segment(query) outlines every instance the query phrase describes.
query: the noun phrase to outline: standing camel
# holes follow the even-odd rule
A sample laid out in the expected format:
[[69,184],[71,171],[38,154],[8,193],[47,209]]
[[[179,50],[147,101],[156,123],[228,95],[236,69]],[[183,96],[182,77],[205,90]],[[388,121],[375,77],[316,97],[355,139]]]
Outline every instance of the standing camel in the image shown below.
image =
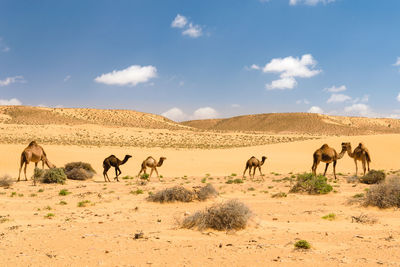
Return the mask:
[[[26,182],[28,180],[26,174],[27,164],[28,166],[29,162],[35,162],[35,169],[40,161],[42,161],[42,169],[44,169],[44,164],[45,164],[50,168],[55,168],[56,166],[50,162],[48,160],[45,152],[42,147],[38,145],[36,141],[32,141],[23,151],[21,154],[19,173],[18,180],[16,181],[20,181],[20,177],[21,169],[25,163],[24,172]],[[34,185],[36,185],[36,181],[34,178]]]
[[342,143],[342,149],[340,153],[341,154],[337,154],[336,150],[330,147],[326,144],[322,145],[321,148],[318,149],[314,152],[313,157],[313,161],[312,172],[315,177],[316,175],[316,170],[319,163],[322,162],[326,163],[326,165],[325,170],[323,175],[325,176],[328,168],[329,164],[333,162],[333,171],[335,179],[336,180],[337,179],[336,174],[336,169],[335,171],[337,160],[338,160],[342,158],[347,150],[348,143]]
[[266,158],[268,157],[262,156],[262,161],[260,161],[256,158],[253,156],[246,162],[246,166],[245,169],[243,173],[243,178],[245,175],[245,173],[248,168],[249,170],[249,175],[251,179],[251,170],[253,167],[253,178],[254,180],[255,173],[257,168],[258,168],[261,176],[263,176],[262,172],[261,171],[261,166],[265,163]]
[[156,172],[158,179],[159,177],[159,173],[158,175],[157,167],[161,167],[164,161],[165,159],[166,161],[166,157],[160,157],[159,161],[158,162],[152,157],[150,156],[142,162],[141,169],[138,174],[138,178],[143,171],[145,175],[146,173],[146,169],[147,167],[151,168],[150,174],[149,177],[150,178],[154,170]]
[[110,156],[103,160],[103,169],[104,167],[103,173],[103,177],[104,175],[105,182],[110,182],[110,180],[107,173],[110,168],[113,167],[115,168],[116,177],[113,179],[116,180],[119,182],[118,176],[122,173],[119,167],[121,165],[125,164],[128,160],[128,159],[132,157],[131,155],[125,155],[125,157],[122,161],[118,159],[115,155],[110,155]]
[[352,151],[351,144],[349,143],[347,143],[347,151],[349,156],[354,159],[355,164],[356,168],[356,175],[357,177],[358,170],[357,161],[361,161],[362,163],[364,175],[365,175],[366,171],[366,164],[368,168],[368,171],[370,171],[369,163],[371,162],[371,157],[369,152],[367,148],[361,143],[355,148],[353,152]]

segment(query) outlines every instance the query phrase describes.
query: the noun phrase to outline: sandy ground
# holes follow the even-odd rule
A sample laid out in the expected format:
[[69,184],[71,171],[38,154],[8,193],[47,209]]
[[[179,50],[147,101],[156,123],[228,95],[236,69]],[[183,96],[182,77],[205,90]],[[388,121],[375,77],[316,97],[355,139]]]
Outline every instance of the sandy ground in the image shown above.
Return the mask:
[[[281,198],[273,198],[272,194],[289,191],[290,181],[280,180],[295,173],[309,171],[312,164],[312,153],[325,142],[340,151],[340,143],[346,141],[352,142],[353,148],[360,142],[364,142],[373,156],[371,167],[375,169],[398,170],[397,152],[400,148],[399,135],[378,135],[372,136],[337,137],[243,148],[209,150],[113,147],[91,147],[48,145],[44,146],[50,160],[58,166],[73,161],[83,161],[91,163],[98,173],[94,180],[85,182],[69,181],[64,185],[41,185],[34,187],[31,182],[20,182],[7,189],[0,190],[0,266],[203,266],[208,265],[229,266],[316,266],[327,265],[370,266],[375,265],[400,266],[400,212],[394,209],[381,210],[347,203],[355,194],[364,193],[367,185],[347,183],[346,178],[354,173],[354,162],[347,155],[338,162],[337,171],[340,175],[337,183],[331,182],[336,192],[321,196],[294,194]],[[254,215],[248,227],[244,230],[235,232],[201,231],[180,229],[177,223],[184,215],[225,200],[237,198],[250,207]],[[167,156],[166,164],[158,169],[164,181],[154,178],[146,185],[140,185],[135,179],[105,184],[101,175],[102,160],[111,153],[121,158],[128,153],[134,157],[121,167],[123,175],[135,176],[143,159],[150,155],[154,157]],[[164,204],[151,203],[145,200],[149,192],[179,184],[189,187],[199,185],[206,174],[210,174],[206,181],[213,184],[221,194],[215,199],[204,202]],[[226,184],[227,176],[234,174],[241,176],[245,161],[252,155],[259,157],[265,154],[268,158],[263,170],[265,178],[264,182],[247,180],[242,184]],[[0,175],[7,173],[17,178],[19,156],[25,145],[0,145]],[[373,224],[353,223],[351,217],[365,214],[378,221]],[[305,239],[311,243],[312,249],[308,251],[295,250],[293,244],[300,239]],[[320,217],[334,212],[338,218],[328,222]],[[58,196],[59,191],[64,188],[72,193],[66,196]],[[142,230],[145,238],[135,240],[133,236]],[[90,201],[86,207],[78,207],[78,201]],[[137,189],[142,189],[144,194],[131,194]],[[28,170],[28,176],[32,175],[33,168],[32,163]],[[332,178],[330,167],[327,177]],[[55,215],[50,218],[45,217],[50,213]],[[320,164],[319,171],[324,169]]]

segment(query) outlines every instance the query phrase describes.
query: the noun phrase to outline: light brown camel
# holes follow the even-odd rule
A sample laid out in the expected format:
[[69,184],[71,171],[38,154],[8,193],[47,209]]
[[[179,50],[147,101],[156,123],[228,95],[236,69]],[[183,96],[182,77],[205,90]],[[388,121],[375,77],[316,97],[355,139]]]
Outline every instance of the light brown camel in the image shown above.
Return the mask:
[[122,161],[118,159],[115,155],[110,155],[110,156],[103,160],[103,169],[104,167],[103,173],[103,177],[104,175],[105,182],[110,182],[110,180],[107,173],[110,168],[113,167],[115,168],[116,177],[113,179],[116,180],[119,182],[118,176],[122,173],[119,167],[121,165],[125,164],[128,160],[128,159],[132,157],[131,155],[125,155],[125,157]]
[[368,168],[368,171],[370,171],[369,162],[370,164],[371,160],[370,154],[367,148],[361,143],[355,148],[353,152],[352,151],[351,144],[349,143],[347,143],[347,151],[349,156],[354,159],[354,160],[356,167],[356,175],[357,177],[358,170],[357,161],[361,161],[362,163],[364,175],[365,175],[366,171],[366,164]]
[[265,163],[266,158],[268,157],[262,156],[262,160],[260,161],[256,158],[253,156],[246,162],[246,166],[245,169],[243,173],[243,178],[245,175],[245,173],[248,168],[249,170],[249,175],[251,179],[251,170],[253,167],[253,178],[254,180],[255,173],[257,168],[258,168],[261,176],[263,176],[262,172],[261,171],[261,166]]
[[150,156],[142,162],[141,169],[138,174],[138,178],[143,171],[145,175],[146,173],[146,169],[147,167],[151,168],[150,174],[149,177],[150,178],[154,170],[156,172],[158,179],[159,177],[159,173],[158,175],[157,167],[161,167],[164,161],[165,159],[166,161],[166,157],[160,157],[159,161],[158,162],[152,157]]
[[[20,163],[19,173],[18,180],[16,181],[20,181],[20,177],[21,169],[25,163],[24,172],[26,182],[28,180],[26,174],[27,164],[28,166],[29,162],[35,162],[35,169],[40,161],[42,161],[42,169],[44,169],[44,164],[45,164],[50,168],[55,168],[56,166],[50,162],[48,160],[45,152],[42,147],[38,145],[36,141],[32,141],[23,151],[21,154]],[[36,185],[36,181],[34,178],[34,185]]]
[[335,171],[337,160],[338,160],[342,158],[347,150],[347,147],[349,143],[342,143],[342,148],[341,153],[337,154],[336,150],[330,147],[326,144],[322,145],[321,148],[318,149],[314,152],[313,157],[313,161],[312,172],[315,177],[316,175],[316,170],[319,163],[322,162],[326,163],[326,165],[325,170],[323,175],[325,176],[328,168],[329,164],[333,162],[333,171],[335,179],[336,180],[337,179],[336,174],[336,169]]

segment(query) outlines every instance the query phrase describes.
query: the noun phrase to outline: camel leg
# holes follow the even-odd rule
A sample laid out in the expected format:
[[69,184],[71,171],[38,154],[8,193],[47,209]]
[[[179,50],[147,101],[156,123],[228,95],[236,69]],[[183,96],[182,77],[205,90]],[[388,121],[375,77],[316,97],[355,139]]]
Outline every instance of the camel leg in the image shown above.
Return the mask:
[[247,163],[245,169],[243,173],[243,179],[245,177],[245,173],[248,168],[248,167]]
[[263,176],[262,172],[261,171],[261,167],[259,166],[258,168],[261,176]]
[[105,182],[107,182],[107,178],[109,183],[110,181],[107,173],[110,167],[106,165],[105,166],[103,170],[103,174]]
[[20,167],[19,170],[19,175],[17,181],[18,183],[20,180],[20,174],[23,166],[25,162],[21,161]]
[[249,176],[251,179],[251,172],[252,166],[249,166]]
[[316,173],[317,167],[319,163],[318,159],[317,159],[314,157],[312,168],[312,172],[315,177],[316,175]]
[[253,167],[253,180],[255,176],[255,174],[257,167]]
[[369,162],[367,159],[368,173],[370,171]]
[[355,174],[356,178],[358,174],[358,168],[357,161],[355,158],[354,160],[356,168],[356,176]]
[[363,159],[362,162],[363,169],[364,175],[365,177],[366,169],[366,162],[365,161],[367,160]]
[[142,167],[137,176],[140,177],[140,174],[144,171],[144,167],[143,169]]
[[326,163],[325,171],[324,172],[323,176],[326,176],[327,168],[328,170],[329,163]]
[[333,164],[333,170],[335,181],[337,179],[336,175],[336,171],[335,168],[336,170],[336,165],[337,161],[334,161]]
[[151,167],[150,175],[149,176],[149,180],[152,175],[154,169],[152,168]]
[[118,176],[122,173],[118,166],[116,168],[115,166],[116,177],[113,179],[118,181],[116,182],[119,182]]
[[157,168],[155,167],[154,169],[157,175],[157,178],[159,178],[159,174]]

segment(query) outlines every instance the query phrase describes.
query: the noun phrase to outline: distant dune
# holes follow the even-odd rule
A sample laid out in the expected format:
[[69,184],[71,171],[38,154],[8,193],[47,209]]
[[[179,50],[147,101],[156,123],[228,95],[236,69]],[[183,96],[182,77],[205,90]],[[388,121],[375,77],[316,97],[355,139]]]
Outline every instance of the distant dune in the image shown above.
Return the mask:
[[196,120],[183,122],[181,124],[192,127],[205,130],[232,131],[257,131],[266,132],[274,134],[301,134],[324,135],[359,135],[370,134],[393,133],[400,133],[400,120],[394,119],[354,117],[334,116],[306,113],[271,113],[269,114],[246,115],[223,119]]
[[159,115],[152,114],[129,110],[109,110],[82,108],[49,108],[41,107],[19,106],[0,106],[0,123],[26,125],[46,125],[50,124],[63,125],[74,125],[91,124],[107,126],[118,126],[151,129],[188,129],[188,127],[177,123]]

